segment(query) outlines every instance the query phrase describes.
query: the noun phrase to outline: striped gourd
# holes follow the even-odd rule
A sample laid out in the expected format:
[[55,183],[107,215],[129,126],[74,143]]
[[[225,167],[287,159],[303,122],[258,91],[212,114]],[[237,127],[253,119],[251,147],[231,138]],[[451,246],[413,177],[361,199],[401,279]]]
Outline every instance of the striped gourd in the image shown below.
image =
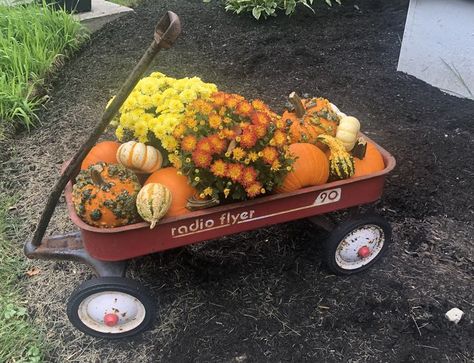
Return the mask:
[[138,194],[136,204],[138,212],[144,220],[150,223],[150,229],[154,228],[157,222],[166,214],[170,207],[172,200],[172,195],[169,189],[163,185],[158,183],[149,183],[142,188]]
[[330,176],[330,180],[334,180],[345,179],[350,178],[354,173],[354,161],[352,156],[346,150],[343,143],[339,140],[332,136],[328,135],[320,135],[317,140],[328,146],[330,152],[329,159]]
[[117,159],[120,164],[133,171],[140,173],[152,173],[161,167],[163,160],[161,153],[154,147],[134,141],[130,141],[121,145],[117,151]]

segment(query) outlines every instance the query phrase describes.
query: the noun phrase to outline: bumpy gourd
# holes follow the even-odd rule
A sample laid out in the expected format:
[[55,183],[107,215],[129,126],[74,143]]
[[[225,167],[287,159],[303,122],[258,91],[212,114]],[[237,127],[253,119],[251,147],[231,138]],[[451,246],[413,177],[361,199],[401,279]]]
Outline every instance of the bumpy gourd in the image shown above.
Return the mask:
[[287,174],[281,186],[275,190],[279,193],[295,191],[304,187],[319,185],[326,183],[329,176],[329,164],[325,154],[319,148],[312,144],[306,143],[296,143],[289,146],[289,152],[296,159],[292,166],[293,170]]
[[344,146],[341,141],[329,135],[320,135],[317,139],[328,147],[330,152],[329,157],[330,180],[346,179],[351,177],[354,173],[354,161],[352,156],[346,151]]
[[339,124],[336,131],[336,138],[342,142],[346,150],[347,151],[351,151],[353,148],[357,140],[359,129],[360,131],[360,123],[357,118],[351,116],[347,116],[340,119]]
[[285,111],[282,116],[282,120],[291,124],[289,130],[290,139],[292,143],[315,143],[318,136],[322,134],[328,134],[334,136],[337,128],[339,118],[332,107],[329,101],[323,98],[315,98],[308,100],[302,99],[293,91],[288,98],[294,107],[294,111]]
[[117,151],[117,160],[125,167],[138,173],[152,173],[161,167],[163,160],[161,153],[154,147],[134,141],[130,141],[121,145]]
[[80,171],[76,178],[76,181],[73,187],[72,198],[76,213],[86,223],[93,226],[104,228],[110,228],[129,224],[140,221],[135,204],[136,198],[140,189],[140,185],[136,175],[131,171],[118,164],[108,164],[101,162],[88,167],[90,168]]
[[170,190],[162,184],[156,183],[150,183],[143,187],[138,194],[136,204],[138,212],[144,220],[150,223],[150,229],[153,229],[158,221],[168,212],[172,202],[172,196]]

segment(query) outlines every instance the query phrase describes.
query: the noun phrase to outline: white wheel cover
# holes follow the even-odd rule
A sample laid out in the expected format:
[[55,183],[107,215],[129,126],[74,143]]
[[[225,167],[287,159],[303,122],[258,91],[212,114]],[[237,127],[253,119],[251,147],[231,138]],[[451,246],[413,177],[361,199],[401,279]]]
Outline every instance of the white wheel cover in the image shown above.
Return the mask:
[[[126,293],[114,291],[105,291],[90,295],[80,303],[78,310],[78,315],[81,322],[89,328],[98,332],[114,334],[123,333],[132,330],[140,325],[144,321],[146,313],[144,305],[135,297]],[[115,326],[109,326],[104,323],[104,316],[107,314],[114,314],[118,316],[119,320]]]
[[[383,229],[380,226],[372,224],[368,224],[359,227],[353,230],[344,237],[340,242],[336,250],[335,259],[337,266],[345,270],[352,270],[357,269],[371,262],[381,251],[385,242],[385,237]],[[366,257],[361,257],[358,252],[362,247],[367,247],[370,252]]]

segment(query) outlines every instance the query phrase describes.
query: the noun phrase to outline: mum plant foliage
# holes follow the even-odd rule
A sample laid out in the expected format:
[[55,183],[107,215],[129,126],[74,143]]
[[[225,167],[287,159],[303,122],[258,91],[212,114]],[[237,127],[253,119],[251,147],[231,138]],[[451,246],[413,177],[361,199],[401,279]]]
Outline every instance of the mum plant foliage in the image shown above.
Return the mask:
[[190,104],[185,114],[184,122],[177,126],[173,134],[175,138],[180,140],[180,147],[169,160],[185,174],[200,194],[200,198],[211,197],[219,199],[228,198],[241,200],[255,197],[268,192],[281,185],[286,174],[291,171],[294,160],[288,150],[289,143],[288,126],[281,118],[271,111],[267,105],[260,100],[248,101],[241,95],[216,92],[208,100],[198,99]]
[[140,80],[120,109],[118,117],[111,124],[117,128],[115,132],[118,139],[123,142],[134,140],[154,146],[169,153],[173,153],[178,146],[179,141],[174,137],[173,132],[176,126],[180,124],[184,118],[186,106],[198,98],[207,99],[213,93],[217,91],[217,87],[213,84],[203,82],[199,77],[177,79],[166,76],[159,72],[155,72]]

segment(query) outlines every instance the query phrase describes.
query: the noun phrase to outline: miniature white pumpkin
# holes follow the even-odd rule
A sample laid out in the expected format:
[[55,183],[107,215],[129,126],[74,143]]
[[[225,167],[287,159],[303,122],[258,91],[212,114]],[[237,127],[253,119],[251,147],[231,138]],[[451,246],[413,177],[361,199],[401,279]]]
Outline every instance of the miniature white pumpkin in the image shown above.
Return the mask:
[[342,142],[347,152],[353,149],[358,137],[358,135],[360,128],[360,122],[355,117],[349,116],[345,116],[340,119],[339,124],[336,131],[336,138]]
[[120,146],[117,151],[117,159],[120,164],[133,171],[140,173],[152,173],[161,168],[163,160],[161,153],[154,147],[134,141],[129,141]]
[[168,211],[171,205],[172,199],[172,195],[169,189],[163,185],[158,183],[148,183],[138,193],[136,201],[137,211],[144,220],[150,223],[150,229],[154,228],[156,224]]

